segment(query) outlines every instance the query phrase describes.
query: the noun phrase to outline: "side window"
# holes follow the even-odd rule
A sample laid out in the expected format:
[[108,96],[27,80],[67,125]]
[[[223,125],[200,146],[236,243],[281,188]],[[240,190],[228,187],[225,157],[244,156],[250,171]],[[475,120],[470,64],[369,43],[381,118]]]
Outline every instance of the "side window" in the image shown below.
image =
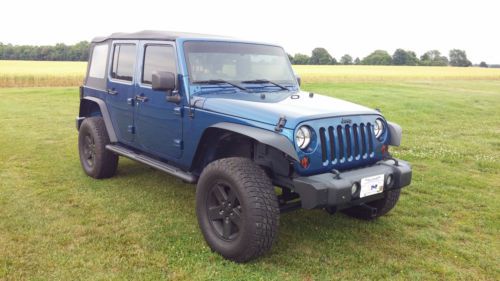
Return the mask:
[[111,72],[111,78],[127,81],[133,81],[134,66],[136,58],[136,46],[133,44],[116,44],[114,47],[113,58]]
[[165,71],[169,72],[176,73],[176,67],[174,50],[172,46],[168,45],[147,45],[145,50],[144,59],[144,63],[141,82],[145,84],[151,84],[152,78],[152,73],[155,71]]
[[107,44],[103,44],[101,45],[97,45],[93,48],[91,60],[89,73],[89,77],[102,79],[105,78],[106,67],[108,50],[108,46]]

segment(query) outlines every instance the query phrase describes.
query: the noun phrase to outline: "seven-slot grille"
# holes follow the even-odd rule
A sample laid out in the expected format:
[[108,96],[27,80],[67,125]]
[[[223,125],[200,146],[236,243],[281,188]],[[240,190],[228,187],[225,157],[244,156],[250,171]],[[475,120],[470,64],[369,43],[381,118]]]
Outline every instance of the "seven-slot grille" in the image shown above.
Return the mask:
[[319,128],[319,133],[322,156],[322,162],[326,165],[329,161],[333,164],[339,163],[350,162],[354,160],[370,158],[374,157],[374,142],[373,125],[370,123],[359,123],[361,124],[343,125],[324,127]]

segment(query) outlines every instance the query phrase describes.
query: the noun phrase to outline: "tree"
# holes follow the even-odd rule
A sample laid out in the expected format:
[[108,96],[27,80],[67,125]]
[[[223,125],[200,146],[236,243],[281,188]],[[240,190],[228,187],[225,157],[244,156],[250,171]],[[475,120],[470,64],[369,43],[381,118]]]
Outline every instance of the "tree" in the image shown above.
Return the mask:
[[301,65],[305,65],[309,63],[310,59],[310,57],[304,54],[296,53],[293,58],[294,64]]
[[402,49],[397,49],[394,53],[392,57],[392,64],[397,65],[417,65],[418,61],[415,52],[411,51],[407,51]]
[[388,51],[380,50],[376,50],[362,60],[362,64],[367,65],[390,65],[392,61],[392,57],[386,52]]
[[479,65],[481,67],[488,68],[488,64],[486,62],[482,61],[481,62]]
[[452,49],[449,53],[450,61],[450,65],[453,66],[464,67],[468,67],[472,65],[472,64],[467,58],[466,52],[463,50],[456,49]]
[[420,63],[418,64],[425,66],[447,66],[448,64],[448,60],[446,56],[441,56],[441,53],[437,50],[430,50],[422,55],[420,58]]
[[332,57],[330,64],[333,65],[337,65],[338,63],[338,62],[335,57]]
[[312,54],[310,60],[310,64],[317,65],[324,65],[331,64],[332,62],[332,57],[325,48],[315,48],[312,52]]
[[351,65],[353,63],[353,59],[352,58],[349,54],[345,54],[345,55],[341,57],[340,64],[347,65]]
[[293,56],[291,54],[287,53],[288,58],[291,64],[294,64]]
[[414,66],[419,64],[419,60],[415,52],[413,51],[407,51],[408,58],[407,65],[409,65]]
[[357,65],[361,64],[361,59],[360,61],[359,57],[356,57],[355,61],[354,59],[354,64]]

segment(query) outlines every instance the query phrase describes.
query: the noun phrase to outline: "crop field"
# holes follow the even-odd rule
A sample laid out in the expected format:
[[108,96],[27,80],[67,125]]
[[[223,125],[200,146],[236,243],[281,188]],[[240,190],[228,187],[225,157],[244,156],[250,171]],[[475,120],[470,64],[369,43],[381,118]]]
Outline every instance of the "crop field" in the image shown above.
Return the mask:
[[[500,80],[500,68],[493,69],[479,68],[437,67],[395,66],[368,66],[338,65],[334,66],[314,65],[295,65],[294,69],[304,82],[311,83],[340,82],[360,82],[411,81],[468,80]],[[39,61],[0,61],[0,87],[41,87],[64,86],[77,86],[81,85],[87,66],[87,62],[61,62]]]
[[234,264],[211,252],[198,229],[195,213],[195,188],[163,173],[122,158],[116,176],[106,180],[94,180],[84,174],[79,164],[74,119],[78,110],[78,88],[85,67],[84,63],[32,62],[8,62],[0,61],[0,135],[0,280],[111,280],[147,280],[158,279],[185,280],[500,280],[500,70],[471,68],[428,68],[345,66],[297,66],[296,71],[302,76],[305,90],[341,98],[382,110],[386,118],[404,127],[402,147],[392,149],[394,156],[410,161],[414,168],[413,184],[404,189],[398,206],[385,217],[373,222],[358,221],[342,214],[331,216],[321,210],[291,212],[281,215],[279,240],[270,253],[248,264]]

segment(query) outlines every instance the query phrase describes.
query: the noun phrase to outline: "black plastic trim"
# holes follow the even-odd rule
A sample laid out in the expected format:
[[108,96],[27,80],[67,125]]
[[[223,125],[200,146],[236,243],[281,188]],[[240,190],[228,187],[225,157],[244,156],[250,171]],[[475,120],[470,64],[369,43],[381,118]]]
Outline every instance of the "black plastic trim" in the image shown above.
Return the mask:
[[294,160],[299,161],[297,153],[291,141],[286,137],[278,133],[262,129],[244,125],[232,123],[222,122],[213,125],[210,127],[218,128],[238,133],[247,136],[260,142],[275,148],[281,151],[289,156]]
[[195,183],[197,179],[195,176],[190,173],[181,170],[173,166],[142,154],[139,154],[129,149],[119,145],[106,145],[106,149],[107,149],[115,153],[128,158],[147,165],[151,167],[167,173],[171,175],[175,176],[189,183]]
[[[114,143],[118,141],[113,127],[109,112],[105,103],[103,100],[95,97],[91,97],[87,96],[82,99],[88,100],[94,102],[99,106],[108,134],[110,141],[110,142]],[[85,116],[81,116],[79,117],[83,117]]]
[[302,207],[306,209],[320,208],[333,206],[343,208],[365,202],[369,202],[380,198],[380,194],[366,197],[360,199],[358,190],[353,196],[351,193],[351,188],[354,183],[359,183],[362,178],[380,174],[389,175],[393,175],[393,182],[388,186],[384,187],[384,191],[401,188],[411,183],[412,171],[410,164],[402,160],[395,160],[391,160],[381,161],[372,166],[343,172],[337,175],[330,173],[321,174],[308,177],[299,177],[293,179],[293,190],[300,195]]

